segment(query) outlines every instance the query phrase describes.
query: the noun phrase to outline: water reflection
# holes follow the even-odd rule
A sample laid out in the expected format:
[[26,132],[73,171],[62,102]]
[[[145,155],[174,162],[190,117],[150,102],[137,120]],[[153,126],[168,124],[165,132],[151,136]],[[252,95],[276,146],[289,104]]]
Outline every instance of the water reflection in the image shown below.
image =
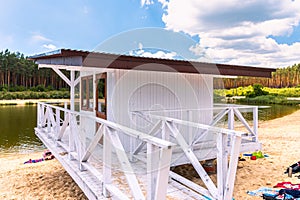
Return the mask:
[[31,105],[25,106],[0,106],[0,152],[17,152],[22,153],[39,150],[45,148],[39,139],[35,136],[34,132],[34,128],[36,125],[36,120],[37,106]]

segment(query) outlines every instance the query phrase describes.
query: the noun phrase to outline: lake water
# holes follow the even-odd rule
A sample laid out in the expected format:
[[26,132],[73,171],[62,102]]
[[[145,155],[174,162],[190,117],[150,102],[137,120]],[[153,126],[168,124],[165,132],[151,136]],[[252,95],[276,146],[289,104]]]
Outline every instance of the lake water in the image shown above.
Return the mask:
[[0,152],[26,152],[39,150],[45,148],[36,136],[35,137],[34,130],[35,125],[36,127],[36,122],[37,106],[31,105],[24,106],[0,106]]
[[[35,135],[34,132],[34,128],[36,125],[37,105],[27,105],[25,106],[0,106],[0,152],[14,152],[25,153],[33,151],[41,150],[45,148],[43,145]],[[300,107],[292,106],[273,105],[267,108],[259,108],[259,120],[268,120],[284,116],[290,114],[296,110],[300,109]]]

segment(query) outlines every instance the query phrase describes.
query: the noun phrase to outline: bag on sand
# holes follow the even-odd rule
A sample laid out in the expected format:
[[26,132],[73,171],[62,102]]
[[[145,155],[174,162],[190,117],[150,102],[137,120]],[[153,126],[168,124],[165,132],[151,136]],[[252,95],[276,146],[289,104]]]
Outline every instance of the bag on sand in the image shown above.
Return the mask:
[[300,172],[300,161],[298,161],[298,162],[293,164],[289,167],[287,169],[285,173],[288,173],[290,167],[291,169],[292,167],[292,172],[293,174],[296,173]]
[[262,196],[264,200],[296,200],[300,199],[300,191],[291,189],[282,189],[280,190],[279,190],[278,194],[270,193],[264,193]]
[[287,189],[281,189],[279,192],[280,196],[281,195],[287,194],[293,197],[294,198],[300,198],[300,191],[299,190]]

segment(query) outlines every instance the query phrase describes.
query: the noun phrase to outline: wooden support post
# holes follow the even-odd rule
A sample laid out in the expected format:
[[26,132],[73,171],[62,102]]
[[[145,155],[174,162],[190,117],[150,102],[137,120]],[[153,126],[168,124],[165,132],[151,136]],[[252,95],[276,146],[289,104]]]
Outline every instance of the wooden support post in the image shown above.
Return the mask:
[[48,107],[45,109],[47,109],[46,114],[47,112],[46,120],[47,118],[47,137],[50,138],[51,126],[50,113],[50,109],[52,108]]
[[147,143],[147,198],[148,200],[152,200],[155,199],[156,188],[157,180],[157,173],[159,160],[159,148],[149,143]]
[[228,129],[233,130],[234,130],[234,110],[232,109],[234,109],[232,106],[229,110],[228,115]]
[[230,155],[230,159],[229,166],[227,174],[225,186],[224,199],[227,200],[231,200],[233,195],[234,184],[235,180],[238,162],[239,152],[240,154],[241,139],[242,141],[241,136],[238,136],[236,135],[232,137],[233,141],[232,142],[232,146]]
[[109,136],[108,128],[106,126],[104,130],[103,147],[103,189],[102,187],[103,196],[107,198],[110,198],[110,192],[106,189],[106,185],[110,185],[112,182],[112,177],[111,179],[112,174],[111,167],[112,160],[112,155],[111,140]]
[[172,149],[170,148],[161,148],[159,154],[159,160],[158,169],[156,186],[155,191],[155,198],[153,199],[157,200],[166,199],[168,185],[169,177],[170,165],[171,161]]
[[37,109],[37,127],[40,128],[43,126],[41,124],[42,120],[42,112],[41,107],[43,106],[39,103],[38,102]]
[[[231,107],[229,108],[228,117],[228,129],[233,130],[234,130],[234,120],[235,122],[234,117],[234,111],[233,109],[235,108]],[[228,136],[228,144],[226,145],[230,146],[231,144],[232,139],[231,137],[233,136],[229,135]]]
[[[64,104],[64,109],[67,110],[68,108],[68,103],[66,101]],[[67,113],[68,112],[64,111],[64,120],[65,118]]]
[[70,110],[73,111],[75,110],[75,72],[76,71],[72,70],[70,72]]
[[45,125],[45,113],[46,113],[44,104],[42,104],[40,108],[40,118],[41,116],[40,121],[40,126],[43,128]]
[[171,148],[160,148],[156,146],[149,143],[147,143],[147,199],[152,200],[156,199],[154,200],[166,199],[167,190],[169,177],[169,171],[171,159],[172,152]]
[[256,105],[253,109],[253,131],[255,135],[255,142],[258,142],[258,108]]
[[58,109],[56,109],[56,128],[55,135],[55,139],[56,141],[60,132],[60,110]]
[[74,158],[71,153],[75,151],[75,143],[74,136],[76,127],[74,126],[76,121],[76,116],[73,115],[75,114],[70,114],[69,124],[70,128],[69,139],[69,159],[71,160],[75,159]]
[[218,133],[217,138],[217,180],[218,196],[220,200],[223,200],[225,187],[227,171],[228,171],[228,154],[226,146],[227,144],[227,135],[222,133]]

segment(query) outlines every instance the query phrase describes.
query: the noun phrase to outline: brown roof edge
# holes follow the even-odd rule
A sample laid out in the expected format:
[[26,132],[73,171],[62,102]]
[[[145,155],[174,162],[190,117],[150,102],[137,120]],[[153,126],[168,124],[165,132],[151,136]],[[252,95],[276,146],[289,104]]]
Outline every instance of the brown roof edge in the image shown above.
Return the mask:
[[212,63],[206,63],[193,61],[181,60],[177,60],[154,58],[123,55],[103,53],[84,51],[75,50],[67,49],[62,49],[51,52],[35,55],[28,58],[35,61],[44,60],[54,58],[81,57],[83,61],[82,65],[89,67],[108,68],[119,69],[134,70],[157,71],[171,72],[190,73],[208,74],[221,75],[244,76],[263,77],[271,77],[273,72],[277,69],[271,68],[244,66],[224,64]]

